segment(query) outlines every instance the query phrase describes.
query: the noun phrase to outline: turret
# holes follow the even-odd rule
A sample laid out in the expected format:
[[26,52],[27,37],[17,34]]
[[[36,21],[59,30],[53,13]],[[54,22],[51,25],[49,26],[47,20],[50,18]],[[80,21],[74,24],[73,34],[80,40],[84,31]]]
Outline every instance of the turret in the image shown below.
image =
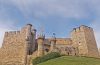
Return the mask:
[[45,35],[41,34],[38,36],[37,42],[38,44],[38,55],[39,57],[44,55],[44,43]]
[[56,40],[55,33],[53,33],[53,35],[51,39],[51,44],[50,51],[53,52],[54,48],[55,50],[56,44]]
[[32,24],[27,24],[26,27],[26,36],[30,36],[31,34],[32,28]]
[[33,49],[30,49],[34,52],[37,48],[36,37],[36,29],[32,29],[32,43],[31,48]]

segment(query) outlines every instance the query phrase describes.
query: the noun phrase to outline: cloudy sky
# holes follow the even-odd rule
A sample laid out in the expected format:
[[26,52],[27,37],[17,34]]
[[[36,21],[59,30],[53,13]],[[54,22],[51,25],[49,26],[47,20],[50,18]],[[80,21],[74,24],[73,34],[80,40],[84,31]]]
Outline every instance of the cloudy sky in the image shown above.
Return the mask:
[[34,24],[33,25],[39,32],[41,28],[43,29],[45,34],[49,37],[52,36],[52,33],[55,32],[57,37],[70,37],[70,31],[75,27],[82,25],[86,25],[94,28],[96,38],[97,44],[98,42],[98,47],[100,47],[100,28],[99,30],[100,24],[100,0],[0,0],[0,46],[1,46],[3,38],[4,32],[6,31],[13,30],[17,30],[19,29],[28,23]]

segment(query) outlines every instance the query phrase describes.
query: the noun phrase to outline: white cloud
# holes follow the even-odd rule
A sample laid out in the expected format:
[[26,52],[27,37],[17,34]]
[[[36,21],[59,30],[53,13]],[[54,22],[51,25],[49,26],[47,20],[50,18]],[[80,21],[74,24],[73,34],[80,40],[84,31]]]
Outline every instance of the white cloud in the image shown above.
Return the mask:
[[100,31],[95,31],[95,33],[97,44],[98,48],[100,48]]
[[[96,6],[94,5],[97,5],[98,1],[100,2],[99,0],[94,0],[96,1],[90,0],[9,0],[8,4],[12,4],[12,5],[17,7],[21,12],[22,10],[22,13],[26,16],[32,15],[37,17],[40,16],[45,16],[54,15],[58,15],[62,17],[67,17],[82,18],[88,18],[91,14],[88,10],[92,8],[94,9]],[[95,7],[90,7],[93,5]],[[5,2],[4,0],[3,2]]]
[[15,27],[14,25],[16,24],[16,21],[15,20],[10,18],[9,13],[9,12],[4,9],[6,8],[0,7],[0,48],[3,42],[4,34],[6,31],[10,31],[16,28]]
[[90,26],[93,27],[95,36],[96,37],[96,41],[99,49],[100,47],[100,21],[99,23],[100,19],[97,19],[93,21]]
[[87,19],[92,16],[92,15],[97,17],[95,22],[91,21],[92,26],[91,24],[91,26],[94,28],[96,39],[98,46],[99,48],[100,46],[100,34],[99,36],[100,31],[99,29],[100,23],[99,25],[100,20],[96,20],[98,19],[99,16],[100,18],[100,0],[13,0],[13,3],[16,3],[16,7],[17,5],[19,9],[23,12],[24,16],[27,11],[29,13],[25,15],[29,15],[32,14],[36,17],[55,15],[58,15],[62,17],[74,18],[78,18],[78,19],[82,18],[86,18]]
[[7,29],[1,28],[0,29],[1,33],[0,31],[0,48],[2,45],[4,37],[4,33],[9,29],[5,28]]
[[[99,38],[100,40],[100,34],[99,36],[100,31],[99,29],[100,23],[99,25],[100,20],[98,20],[100,17],[100,0],[11,0],[7,1],[3,0],[0,0],[0,3],[11,5],[16,7],[22,12],[25,17],[32,15],[32,16],[37,17],[45,16],[45,17],[53,15],[57,15],[62,17],[71,18],[76,18],[81,19],[79,18],[84,18],[88,19],[90,16],[90,19],[92,15],[97,17],[95,22],[91,22],[92,25],[91,25],[94,29],[98,45],[100,48],[100,42]],[[14,25],[10,23],[11,24],[7,25],[4,26],[8,26],[4,28],[3,26],[3,28],[0,26],[2,29],[6,29],[4,31],[9,27],[9,25]],[[8,13],[7,12],[3,18],[6,16],[7,16]],[[4,9],[2,12],[5,11]],[[3,21],[4,23],[4,20]],[[0,24],[1,25],[1,22]],[[2,36],[2,33],[1,34]]]
[[3,42],[4,34],[5,32],[10,31],[14,29],[14,25],[15,23],[11,20],[0,20],[0,48]]

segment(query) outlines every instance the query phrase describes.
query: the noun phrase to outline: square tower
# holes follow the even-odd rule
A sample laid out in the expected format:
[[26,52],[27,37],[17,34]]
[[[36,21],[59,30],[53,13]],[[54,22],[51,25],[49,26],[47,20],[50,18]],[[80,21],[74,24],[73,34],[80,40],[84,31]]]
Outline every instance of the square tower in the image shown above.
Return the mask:
[[79,52],[77,52],[79,56],[85,56],[94,57],[98,57],[98,55],[99,55],[97,46],[95,38],[93,29],[90,27],[83,25],[77,28],[74,28],[72,32],[71,33],[72,40],[73,44],[74,47],[78,49],[77,51]]

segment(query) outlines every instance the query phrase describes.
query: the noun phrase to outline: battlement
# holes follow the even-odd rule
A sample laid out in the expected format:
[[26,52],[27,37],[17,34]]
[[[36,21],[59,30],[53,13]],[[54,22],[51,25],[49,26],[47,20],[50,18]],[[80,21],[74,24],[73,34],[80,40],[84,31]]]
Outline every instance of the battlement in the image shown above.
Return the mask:
[[32,26],[32,24],[28,24],[26,25]]
[[5,36],[17,35],[20,35],[20,31],[8,31],[10,32],[5,32]]
[[41,34],[36,37],[39,39],[45,39],[45,35]]
[[[58,52],[63,55],[71,55],[82,56],[93,57],[97,57],[98,55],[98,51],[94,35],[93,30],[92,28],[84,25],[82,25],[76,28],[73,28],[72,32],[71,33],[71,38],[57,38],[56,39],[55,34],[53,34],[54,36],[51,38],[47,39],[41,30],[41,34],[40,32],[39,36],[36,36],[37,32],[36,34],[36,28],[35,30],[32,26],[32,24],[28,24],[26,25],[18,31],[11,31],[5,32],[5,34],[2,47],[0,50],[3,50],[1,51],[0,51],[0,65],[1,65],[1,63],[5,63],[4,65],[9,65],[7,64],[13,65],[17,63],[17,62],[24,63],[26,64],[16,64],[19,65],[24,65],[28,64],[29,65],[28,62],[32,60],[31,58],[36,58],[37,56],[40,57],[47,54],[47,53],[54,52]],[[35,51],[37,51],[36,55],[34,55]],[[6,64],[8,61],[9,61],[9,63]],[[30,59],[29,58],[28,56],[30,56]],[[8,60],[13,60],[11,61]]]
[[78,32],[86,30],[92,30],[90,31],[94,30],[90,27],[83,25],[79,26],[81,27],[73,28],[72,32]]

